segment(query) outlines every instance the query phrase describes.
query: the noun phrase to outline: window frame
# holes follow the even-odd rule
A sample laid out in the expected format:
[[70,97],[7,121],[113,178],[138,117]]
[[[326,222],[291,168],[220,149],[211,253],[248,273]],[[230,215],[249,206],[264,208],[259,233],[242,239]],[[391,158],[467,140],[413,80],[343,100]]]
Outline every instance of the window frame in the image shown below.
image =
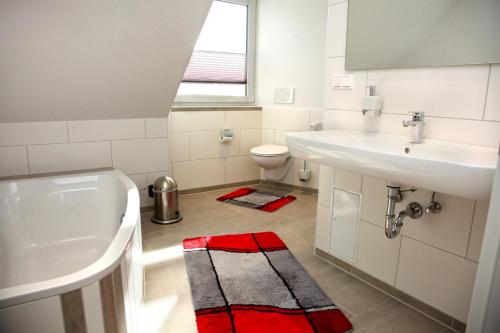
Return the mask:
[[248,9],[247,14],[247,58],[246,65],[247,71],[246,96],[240,96],[208,95],[176,95],[174,102],[175,107],[187,104],[192,105],[234,104],[247,104],[254,103],[255,99],[255,65],[256,31],[256,0],[213,0],[224,2],[243,5],[246,5]]

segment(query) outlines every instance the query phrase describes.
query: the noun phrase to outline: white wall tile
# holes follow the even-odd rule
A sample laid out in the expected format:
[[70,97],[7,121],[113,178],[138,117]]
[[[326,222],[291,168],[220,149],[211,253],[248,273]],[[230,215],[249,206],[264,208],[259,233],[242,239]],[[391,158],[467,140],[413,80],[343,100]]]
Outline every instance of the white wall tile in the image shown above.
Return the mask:
[[233,140],[229,142],[223,143],[220,142],[220,131],[210,131],[190,132],[190,143],[189,154],[191,160],[197,160],[239,155],[240,135],[240,130],[233,130]]
[[376,94],[383,97],[383,113],[404,113],[414,111],[422,111],[429,115],[473,119],[482,119],[489,67],[489,65],[477,65],[473,66],[458,66],[423,68],[368,70],[367,84],[376,86]]
[[474,283],[477,264],[467,260],[403,236],[396,282],[396,287],[416,298],[426,303],[431,304],[438,309],[466,323]]
[[238,157],[230,157],[226,159],[225,164],[225,183],[232,183],[245,181],[256,180],[260,178],[260,169],[256,163],[252,160],[251,156],[240,156]]
[[275,143],[274,138],[275,138],[275,134],[273,129],[262,129],[262,145],[270,144],[274,144]]
[[150,173],[147,174],[147,184],[150,185],[154,184],[155,180],[160,177],[170,176],[168,175],[170,175],[167,169],[162,171]]
[[456,119],[428,117],[426,121],[426,125],[424,129],[424,137],[439,140],[451,141],[497,148],[500,141],[500,122],[495,122],[475,121]]
[[319,180],[318,199],[318,203],[326,207],[331,207],[332,201],[333,188],[334,180],[334,169],[331,167],[323,165],[320,165],[319,174]]
[[367,176],[363,176],[362,183],[362,190],[363,200],[361,208],[361,219],[383,227],[385,223],[385,217],[387,202],[387,181]]
[[[424,138],[470,144],[497,148],[500,141],[500,122],[457,119],[450,118],[430,117],[425,117]],[[327,130],[361,130],[371,132],[378,132],[397,135],[410,136],[410,129],[406,128],[401,125],[402,121],[408,119],[409,115],[389,114],[383,113],[379,116],[375,117],[364,117],[361,112],[325,109],[324,116],[324,128]]]
[[160,138],[167,137],[168,135],[168,120],[165,116],[165,118],[146,118],[145,120],[146,132],[146,137],[149,138]]
[[140,206],[141,207],[149,207],[154,205],[154,199],[150,197],[149,198],[149,193],[148,189],[141,189],[143,190],[139,190]]
[[225,128],[241,128],[239,129],[248,128],[257,129],[261,128],[262,124],[262,111],[226,111],[226,115]]
[[284,130],[275,130],[274,144],[286,146],[287,145],[286,134],[286,133],[290,131]]
[[324,116],[324,128],[327,130],[361,130],[371,132],[379,132],[381,125],[382,117],[373,117],[363,116],[362,111],[349,111],[339,110],[325,109]]
[[314,122],[322,122],[323,120],[323,109],[311,109],[310,112],[309,124],[313,123]]
[[85,142],[83,143],[57,144],[45,145],[36,145],[28,146],[28,155],[31,174],[40,173],[88,169],[95,168],[112,167],[111,154],[111,147],[109,142]]
[[143,189],[147,188],[148,184],[147,179],[147,174],[130,174],[128,175],[127,175],[136,185],[138,189]]
[[145,138],[145,128],[144,119],[112,119],[110,120],[100,120],[78,121],[68,121],[69,142],[97,141],[126,139]]
[[492,64],[491,69],[488,88],[484,118],[486,120],[500,121],[500,64]]
[[262,130],[258,129],[242,129],[241,132],[240,145],[240,149],[239,154],[242,155],[249,155],[252,148],[261,145],[262,139]]
[[170,161],[182,161],[189,160],[189,154],[190,132],[175,132],[170,134],[168,139],[169,147],[169,153]]
[[156,139],[122,140],[112,142],[113,166],[128,174],[152,172],[162,170],[168,169],[168,146],[167,139],[158,138]]
[[224,158],[219,158],[217,159],[210,159],[194,161],[174,162],[173,165],[173,177],[177,182],[180,190],[219,185],[224,183]]
[[[419,219],[413,220],[410,218],[406,218],[402,232],[403,234],[420,241],[437,247],[460,256],[465,257],[467,253],[467,245],[472,223],[474,207],[474,201],[467,199],[441,194],[437,194],[435,199],[441,204],[443,208],[440,214],[425,214]],[[405,192],[403,200],[395,206],[398,212],[405,209],[408,203],[412,201],[418,202],[422,205],[424,210],[431,199],[432,192],[420,189],[414,193]]]
[[38,122],[16,123],[0,123],[0,146],[7,146],[20,145],[35,144],[68,143],[68,137],[67,122],[63,121],[59,121],[57,122]]
[[28,162],[27,155],[26,146],[13,146],[11,147],[0,147],[0,177],[20,175],[28,174],[29,172]]
[[191,132],[190,136],[189,155],[191,160],[198,160],[214,158],[218,158],[221,153],[221,144],[219,140],[220,132],[216,131],[201,131],[199,132]]
[[328,4],[331,5],[340,3],[345,2],[347,2],[347,0],[328,0]]
[[357,257],[355,266],[367,273],[393,286],[394,287],[398,263],[401,235],[394,239],[388,239],[385,235],[384,229],[369,223],[361,221],[359,227],[358,240]]
[[347,23],[348,3],[346,2],[342,2],[337,4],[329,6],[327,29],[327,57],[345,57],[346,45]]
[[483,238],[487,219],[489,205],[488,201],[481,200],[476,202],[473,221],[467,254],[467,258],[472,260],[478,262],[479,260]]
[[222,129],[225,125],[225,112],[221,111],[200,111],[196,112],[190,111],[184,112],[171,112],[172,126],[172,131],[176,132],[179,131],[193,131],[214,130],[218,130]]
[[349,171],[343,169],[335,168],[335,178],[334,176],[335,187],[342,189],[359,193],[361,193],[361,183],[362,177],[360,174]]
[[[325,89],[325,108],[347,110],[352,110],[361,111],[361,99],[366,93],[366,71],[345,71],[345,58],[331,58],[326,60],[325,81],[324,85]],[[343,75],[345,74],[349,74],[353,75],[354,79],[353,89],[331,89],[332,75]]]
[[331,208],[321,205],[317,205],[317,214],[315,244],[316,247],[326,252],[329,252],[329,248],[331,227],[332,222],[331,221]]
[[271,129],[294,130],[308,130],[309,126],[309,110],[305,109],[292,108],[288,109],[274,108],[265,108],[262,112],[262,128]]

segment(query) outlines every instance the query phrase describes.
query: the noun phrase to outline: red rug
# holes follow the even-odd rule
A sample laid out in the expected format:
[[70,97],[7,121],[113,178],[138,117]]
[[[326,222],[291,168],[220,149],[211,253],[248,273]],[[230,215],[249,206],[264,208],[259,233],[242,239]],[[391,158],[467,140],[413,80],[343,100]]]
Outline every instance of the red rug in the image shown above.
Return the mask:
[[192,238],[183,241],[185,258],[199,333],[340,333],[352,331],[352,324],[309,275],[287,248],[283,241],[275,234],[271,232]]
[[216,199],[219,201],[256,209],[268,212],[273,212],[293,201],[297,198],[290,195],[284,195],[271,192],[258,190],[253,188],[244,187],[222,196]]

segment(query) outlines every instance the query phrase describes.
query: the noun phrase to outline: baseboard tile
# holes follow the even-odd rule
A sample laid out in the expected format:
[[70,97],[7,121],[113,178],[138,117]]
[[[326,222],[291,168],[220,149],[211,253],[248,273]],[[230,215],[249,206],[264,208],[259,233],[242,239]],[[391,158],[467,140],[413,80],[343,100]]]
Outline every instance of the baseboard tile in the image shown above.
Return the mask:
[[351,264],[344,261],[322,250],[315,248],[315,255],[329,263],[345,271],[349,274],[383,292],[402,303],[403,303],[420,312],[430,318],[455,331],[461,333],[465,333],[466,329],[466,324],[451,316],[413,297],[382,281],[355,267]]
[[260,184],[265,185],[293,190],[302,192],[318,194],[318,189],[301,186],[293,185],[284,183],[276,182],[265,180],[260,180]]

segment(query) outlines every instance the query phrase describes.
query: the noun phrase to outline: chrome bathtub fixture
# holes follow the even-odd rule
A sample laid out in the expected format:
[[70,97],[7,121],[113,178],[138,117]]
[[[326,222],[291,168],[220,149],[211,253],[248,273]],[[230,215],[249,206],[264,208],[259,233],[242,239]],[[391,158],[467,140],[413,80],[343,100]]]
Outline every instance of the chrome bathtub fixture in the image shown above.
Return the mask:
[[431,200],[428,207],[427,207],[425,212],[428,214],[430,213],[434,214],[438,214],[441,212],[442,208],[441,204],[439,202],[435,201],[435,198],[436,192],[433,192]]
[[[423,213],[423,208],[419,203],[415,202],[410,202],[405,210],[399,212],[396,217],[395,212],[396,203],[402,200],[401,187],[397,184],[389,183],[387,186],[388,192],[387,199],[388,197],[387,211],[385,217],[385,232],[386,236],[390,239],[396,238],[399,234],[405,218],[409,217],[413,219],[417,219],[421,217]],[[417,189],[412,189],[409,191],[414,191]]]
[[412,120],[405,120],[401,123],[405,127],[411,127],[411,143],[419,144],[423,142],[423,138],[424,116],[424,112],[411,112]]

